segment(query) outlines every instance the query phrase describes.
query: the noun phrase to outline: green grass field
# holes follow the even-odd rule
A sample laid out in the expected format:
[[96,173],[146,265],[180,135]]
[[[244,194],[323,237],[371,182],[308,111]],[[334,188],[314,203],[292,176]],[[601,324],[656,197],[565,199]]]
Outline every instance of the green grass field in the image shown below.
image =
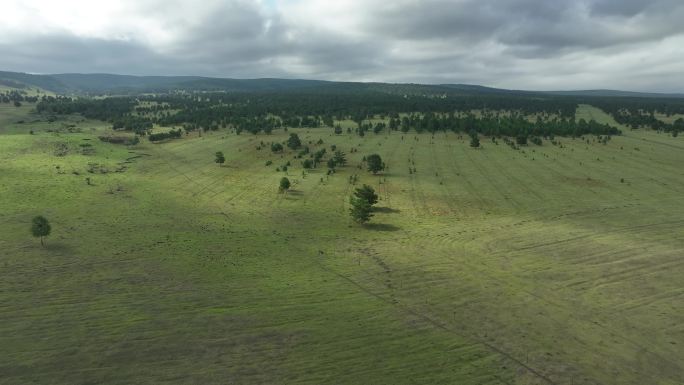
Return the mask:
[[[314,149],[336,145],[346,153],[351,163],[328,178],[323,167],[304,175],[292,153],[273,154],[258,144],[285,140],[287,134],[279,130],[272,135],[231,134],[221,131],[158,144],[143,142],[134,148],[99,142],[97,135],[105,126],[72,118],[82,132],[45,132],[49,124],[59,128],[64,121],[35,123],[36,134],[28,135],[31,124],[14,124],[24,110],[3,109],[0,115],[0,171],[0,384],[131,384],[679,384],[684,382],[684,203],[683,139],[641,130],[628,130],[605,145],[593,140],[561,139],[563,148],[545,143],[518,151],[483,138],[483,148],[475,150],[453,133],[426,134],[332,135],[330,129],[295,130]],[[356,174],[380,193],[379,210],[366,228],[352,223],[348,214],[349,176]],[[31,217],[41,214],[50,219],[53,230],[45,249],[29,232]],[[357,168],[363,156],[378,152],[390,168],[379,177]],[[295,184],[288,194],[277,194],[278,181],[285,173],[274,170],[289,160],[294,165],[286,173]],[[602,111],[583,105],[577,115],[607,120]],[[215,151],[223,151],[227,159],[223,168],[212,162]],[[82,155],[86,142],[95,153]]]

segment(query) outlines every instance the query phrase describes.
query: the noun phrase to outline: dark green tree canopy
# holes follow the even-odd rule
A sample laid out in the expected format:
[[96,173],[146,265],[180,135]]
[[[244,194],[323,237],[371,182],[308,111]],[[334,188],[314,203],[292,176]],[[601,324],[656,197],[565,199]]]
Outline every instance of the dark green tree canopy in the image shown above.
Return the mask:
[[225,163],[225,158],[223,153],[219,151],[215,153],[215,162],[219,164],[221,164]]
[[301,147],[302,144],[300,139],[297,134],[293,133],[291,133],[289,139],[288,137],[287,145],[289,148],[295,150]]
[[283,146],[279,143],[272,143],[271,146],[271,151],[274,152],[279,152],[283,150]]
[[375,191],[371,186],[365,184],[361,187],[356,189],[353,195],[357,198],[365,200],[370,205],[375,205],[378,201],[378,196]]
[[385,165],[380,156],[381,155],[375,154],[373,154],[366,157],[367,167],[368,171],[373,172],[371,173],[376,174],[381,171],[385,169]]
[[345,153],[339,150],[336,150],[333,157],[336,165],[342,166],[346,165],[347,162]]
[[44,245],[43,238],[49,235],[51,231],[51,227],[48,221],[45,217],[41,216],[37,216],[32,219],[31,233],[35,237],[39,237],[41,241],[41,245]]
[[350,196],[350,203],[351,204],[350,211],[350,215],[355,222],[362,224],[367,222],[373,217],[371,204],[369,204],[367,200],[353,196]]
[[280,181],[279,186],[280,191],[288,191],[291,185],[290,181],[287,177],[283,177]]
[[471,136],[470,147],[475,148],[481,147],[480,146],[480,141],[477,133],[471,133]]

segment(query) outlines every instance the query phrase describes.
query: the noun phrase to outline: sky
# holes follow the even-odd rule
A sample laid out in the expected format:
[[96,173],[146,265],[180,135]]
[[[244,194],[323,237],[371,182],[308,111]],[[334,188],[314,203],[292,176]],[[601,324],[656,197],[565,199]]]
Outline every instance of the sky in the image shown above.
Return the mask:
[[140,75],[195,75],[238,78],[280,77],[350,81],[374,81],[408,83],[465,83],[515,89],[554,90],[589,89],[615,89],[662,92],[684,92],[684,0],[357,0],[107,0],[0,0],[0,70],[36,73],[110,73]]

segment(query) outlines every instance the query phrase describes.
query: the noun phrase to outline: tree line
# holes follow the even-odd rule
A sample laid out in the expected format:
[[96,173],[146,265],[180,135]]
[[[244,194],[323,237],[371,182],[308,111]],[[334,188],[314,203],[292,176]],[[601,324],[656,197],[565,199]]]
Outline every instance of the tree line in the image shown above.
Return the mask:
[[[341,120],[353,120],[357,125],[355,131],[360,135],[393,131],[439,132],[448,131],[510,137],[525,135],[532,137],[599,135],[618,135],[620,130],[592,121],[575,120],[577,104],[586,103],[603,109],[620,123],[633,128],[651,128],[676,134],[684,130],[684,119],[679,119],[667,124],[656,117],[656,112],[667,115],[684,114],[684,100],[677,99],[608,97],[570,97],[530,95],[464,95],[452,94],[441,97],[413,95],[400,95],[377,92],[320,93],[300,91],[288,93],[262,93],[192,92],[97,98],[54,96],[28,97],[17,92],[2,94],[1,101],[28,100],[37,102],[37,112],[54,115],[80,114],[87,118],[110,122],[113,128],[134,132],[140,135],[147,135],[153,126],[182,127],[185,132],[230,129],[237,133],[270,133],[275,129],[326,127],[333,128],[338,135],[343,129],[334,123]],[[537,121],[529,121],[528,116],[537,116]],[[370,122],[379,117],[383,122]]]

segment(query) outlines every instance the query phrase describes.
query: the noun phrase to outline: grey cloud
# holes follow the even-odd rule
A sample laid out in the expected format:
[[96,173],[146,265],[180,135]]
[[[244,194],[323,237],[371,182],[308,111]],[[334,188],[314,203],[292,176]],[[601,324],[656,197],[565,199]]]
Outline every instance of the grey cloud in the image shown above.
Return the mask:
[[43,73],[87,71],[92,72],[106,72],[110,71],[127,72],[145,71],[157,66],[161,58],[153,53],[149,48],[133,42],[87,38],[79,38],[72,35],[63,34],[44,37],[36,37],[20,38],[8,43],[0,43],[0,51],[4,52],[0,64],[5,68],[21,71]]
[[[200,18],[185,17],[159,0],[140,2],[140,12],[151,12],[158,7],[165,8],[156,15],[176,38],[162,47],[150,46],[143,37],[120,40],[77,37],[63,32],[46,36],[27,32],[0,38],[0,69],[35,72],[109,72],[135,74],[164,74],[239,77],[303,77],[342,80],[365,80],[438,83],[461,82],[518,88],[634,88],[671,91],[684,88],[684,80],[677,68],[684,68],[684,52],[663,43],[683,36],[684,3],[673,0],[587,0],[565,1],[529,0],[488,1],[466,0],[408,0],[392,2],[359,1],[355,14],[334,16],[354,19],[354,31],[347,31],[305,20],[289,17],[286,5],[279,12],[249,0],[212,1]],[[644,59],[652,68],[662,68],[661,73],[644,72]],[[659,67],[662,61],[670,64]]]

